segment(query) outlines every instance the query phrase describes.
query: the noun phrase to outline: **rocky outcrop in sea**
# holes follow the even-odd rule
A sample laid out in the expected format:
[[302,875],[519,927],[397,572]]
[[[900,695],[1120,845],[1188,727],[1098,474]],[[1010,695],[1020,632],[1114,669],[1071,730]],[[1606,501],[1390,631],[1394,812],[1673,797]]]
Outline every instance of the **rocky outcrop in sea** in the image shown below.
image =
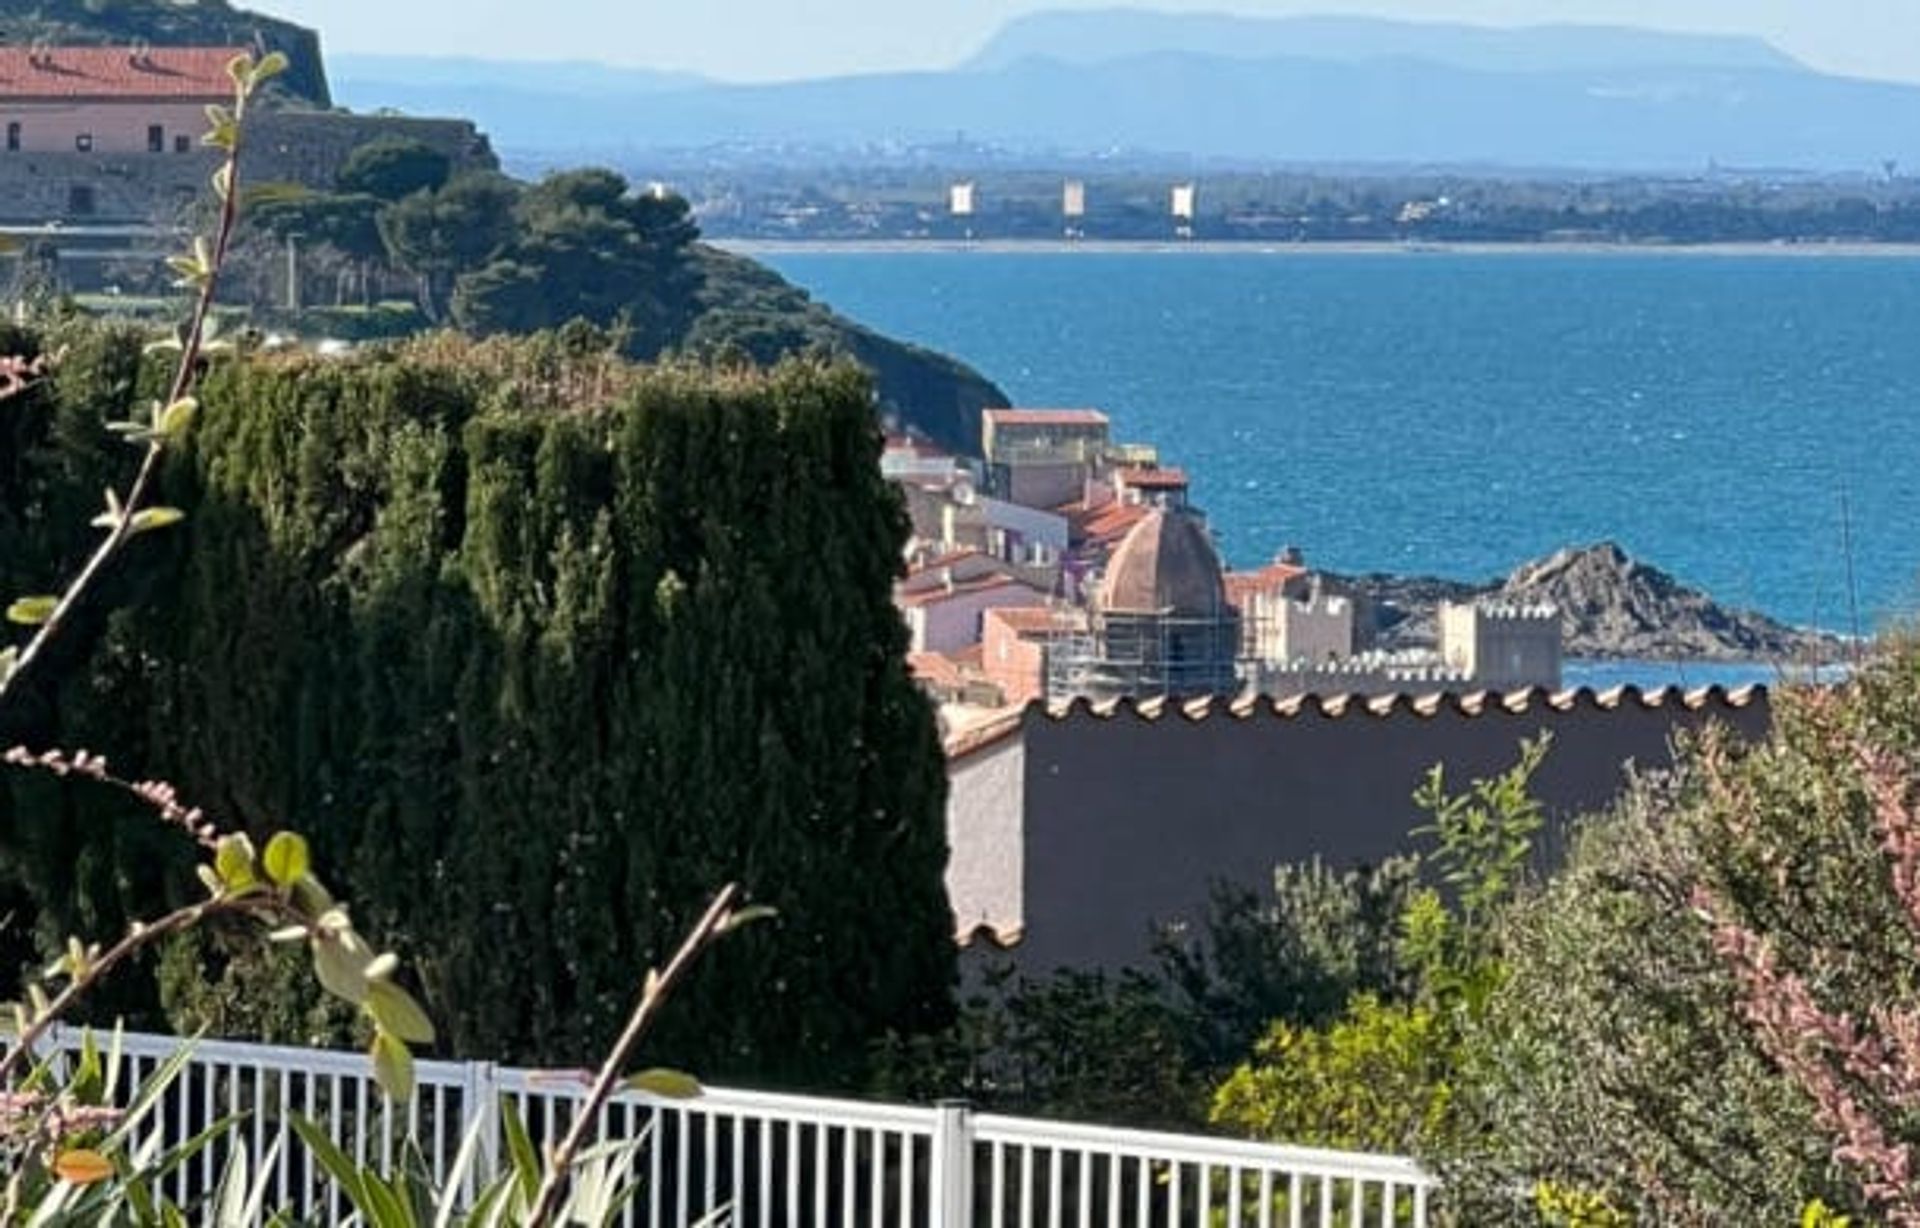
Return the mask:
[[1362,606],[1360,626],[1371,626],[1373,647],[1394,650],[1436,647],[1436,610],[1441,603],[1482,599],[1517,604],[1552,603],[1564,616],[1566,656],[1582,658],[1711,661],[1758,661],[1803,664],[1839,660],[1846,652],[1839,637],[1789,626],[1760,613],[1725,606],[1656,567],[1631,557],[1617,543],[1604,543],[1566,549],[1519,566],[1507,577],[1479,584],[1436,578],[1379,574],[1326,577],[1329,588],[1349,594]]

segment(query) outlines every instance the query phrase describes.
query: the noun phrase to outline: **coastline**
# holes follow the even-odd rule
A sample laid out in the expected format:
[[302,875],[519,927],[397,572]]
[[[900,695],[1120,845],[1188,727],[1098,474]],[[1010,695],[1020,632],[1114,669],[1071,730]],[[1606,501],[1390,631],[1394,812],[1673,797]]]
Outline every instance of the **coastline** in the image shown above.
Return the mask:
[[1798,243],[1733,242],[1693,244],[1569,242],[1466,242],[1333,241],[1279,242],[1256,240],[1035,240],[1015,239],[963,240],[935,239],[707,239],[708,246],[743,256],[827,254],[864,255],[932,254],[1107,254],[1252,255],[1285,257],[1466,255],[1471,256],[1634,256],[1775,258],[1920,259],[1920,244],[1844,242]]

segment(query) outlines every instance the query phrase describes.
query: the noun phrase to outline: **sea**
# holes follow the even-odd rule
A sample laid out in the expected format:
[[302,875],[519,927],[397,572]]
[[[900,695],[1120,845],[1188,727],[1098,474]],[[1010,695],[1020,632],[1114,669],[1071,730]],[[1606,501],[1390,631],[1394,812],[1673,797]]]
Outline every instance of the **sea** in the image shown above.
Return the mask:
[[[1156,445],[1163,463],[1185,466],[1225,555],[1236,566],[1258,565],[1291,544],[1321,568],[1487,579],[1563,546],[1609,540],[1718,598],[1796,624],[1864,633],[1914,615],[1920,592],[1920,259],[1904,254],[1341,251],[1175,250],[787,250],[754,253],[830,307],[888,333],[958,356],[995,380],[1018,406],[1096,406],[1111,414],[1117,438]],[[1676,680],[1672,664],[1596,667],[1595,680]],[[1740,674],[1692,666],[1692,676],[1727,682],[1765,675],[1758,665]]]

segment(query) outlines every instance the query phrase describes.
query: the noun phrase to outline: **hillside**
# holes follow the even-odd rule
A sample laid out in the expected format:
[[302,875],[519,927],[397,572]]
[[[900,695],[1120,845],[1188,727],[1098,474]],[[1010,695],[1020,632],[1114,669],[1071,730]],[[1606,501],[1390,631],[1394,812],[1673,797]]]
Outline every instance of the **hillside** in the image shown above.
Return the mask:
[[0,38],[13,45],[43,40],[58,44],[94,45],[145,42],[156,45],[233,45],[281,51],[289,57],[289,69],[276,84],[288,96],[321,109],[333,105],[316,31],[229,4],[226,0],[197,0],[185,4],[167,0],[128,0],[106,5],[93,0],[35,0],[29,5],[0,5]]
[[786,355],[821,349],[851,356],[873,375],[882,414],[906,422],[949,448],[971,453],[978,449],[980,410],[1010,403],[1004,393],[985,377],[959,361],[921,347],[889,338],[834,313],[773,271],[743,257],[700,244],[694,250],[702,281],[699,312],[680,345],[696,354],[734,345],[764,365]]

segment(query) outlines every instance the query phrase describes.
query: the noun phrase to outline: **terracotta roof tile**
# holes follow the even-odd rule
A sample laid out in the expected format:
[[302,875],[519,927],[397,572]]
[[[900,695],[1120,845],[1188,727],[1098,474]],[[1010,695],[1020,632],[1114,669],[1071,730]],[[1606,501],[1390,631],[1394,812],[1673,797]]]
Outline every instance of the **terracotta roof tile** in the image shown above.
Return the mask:
[[[1535,702],[1563,712],[1584,708],[1605,711],[1627,707],[1650,711],[1672,706],[1695,712],[1717,709],[1738,710],[1770,701],[1769,687],[1755,684],[1729,690],[1717,685],[1688,691],[1676,686],[1643,690],[1632,685],[1599,692],[1585,687],[1557,691],[1541,687],[1495,692],[1368,695],[1354,694],[1296,694],[1274,699],[1244,695],[1223,704],[1224,695],[1187,700],[1181,708],[1191,721],[1219,719],[1242,721],[1268,716],[1285,722],[1315,716],[1331,719],[1390,719],[1402,714],[1429,719],[1448,709],[1470,718],[1525,714]],[[1099,701],[1078,698],[1066,701],[1036,702],[1030,707],[1047,719],[1061,721],[1082,718],[1109,720],[1125,714],[1155,722],[1165,710],[1163,700],[1112,699]]]
[[232,47],[153,47],[142,52],[131,47],[56,47],[37,51],[29,46],[0,47],[0,97],[9,100],[114,98],[215,100],[230,97],[234,87],[225,66],[245,49]]
[[1036,426],[1106,426],[1110,421],[1106,413],[1093,409],[1057,409],[991,408],[982,411],[985,418],[997,425]]

